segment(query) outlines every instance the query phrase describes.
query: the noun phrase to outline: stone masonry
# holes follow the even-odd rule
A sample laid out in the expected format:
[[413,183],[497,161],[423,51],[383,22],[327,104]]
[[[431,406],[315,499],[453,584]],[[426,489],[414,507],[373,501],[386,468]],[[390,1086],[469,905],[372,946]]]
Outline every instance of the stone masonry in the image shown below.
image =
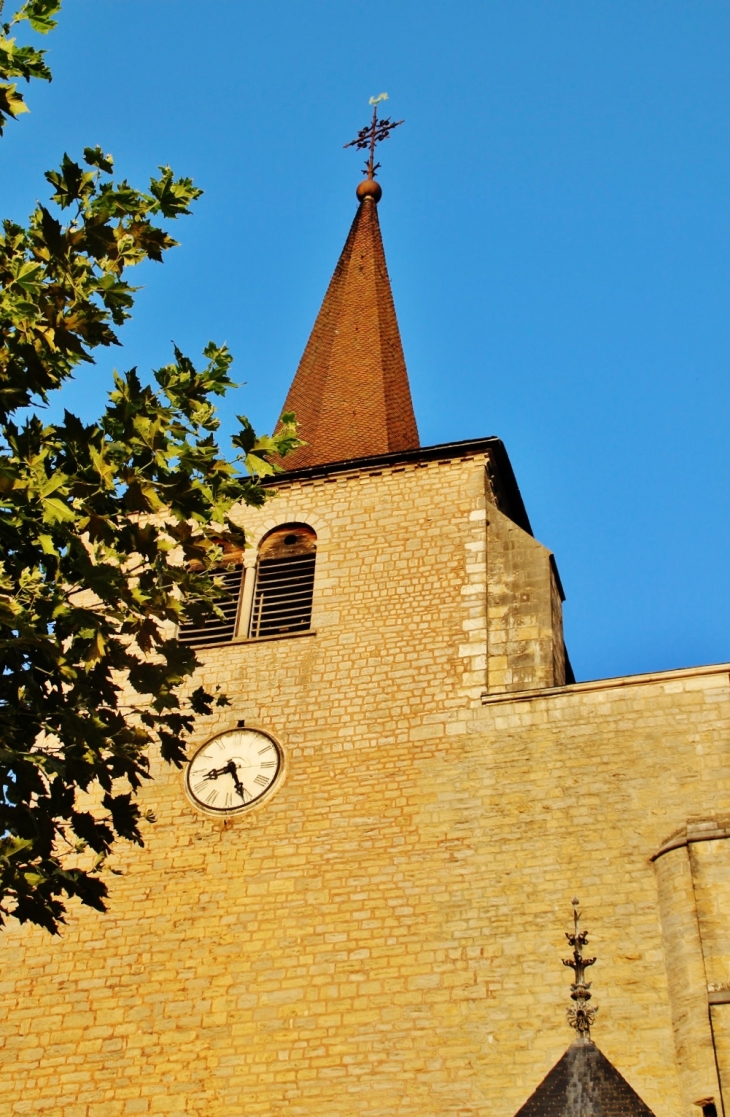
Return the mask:
[[561,963],[570,897],[579,895],[598,961],[592,973],[599,1047],[658,1117],[701,1117],[699,1105],[730,1081],[730,968],[728,863],[730,684],[728,665],[566,686],[559,583],[551,555],[497,504],[484,449],[285,477],[265,509],[241,513],[253,544],[278,523],[303,522],[318,532],[312,633],[206,648],[201,680],[225,686],[233,705],[200,725],[197,743],[243,719],[276,735],[285,753],[285,773],[274,794],[245,814],[221,822],[198,813],[185,797],[182,774],[157,761],[141,805],[157,814],[143,850],[125,846],[115,856],[108,915],[75,908],[60,940],[30,927],[4,931],[0,1008],[0,1116],[107,1117],[137,1114],[201,1117],[513,1117],[571,1042],[564,1016],[570,979]]

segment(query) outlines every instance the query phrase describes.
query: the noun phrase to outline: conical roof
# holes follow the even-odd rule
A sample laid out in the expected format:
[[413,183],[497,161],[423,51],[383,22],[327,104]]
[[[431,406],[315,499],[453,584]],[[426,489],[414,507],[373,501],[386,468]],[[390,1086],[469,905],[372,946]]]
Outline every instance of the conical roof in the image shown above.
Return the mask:
[[284,411],[293,411],[299,424],[299,434],[308,444],[285,458],[282,464],[287,470],[417,448],[419,441],[405,362],[384,253],[377,211],[380,189],[378,184],[369,179],[358,188],[359,207],[284,405]]
[[650,1109],[593,1042],[577,1040],[569,1048],[518,1112],[515,1117],[654,1117]]

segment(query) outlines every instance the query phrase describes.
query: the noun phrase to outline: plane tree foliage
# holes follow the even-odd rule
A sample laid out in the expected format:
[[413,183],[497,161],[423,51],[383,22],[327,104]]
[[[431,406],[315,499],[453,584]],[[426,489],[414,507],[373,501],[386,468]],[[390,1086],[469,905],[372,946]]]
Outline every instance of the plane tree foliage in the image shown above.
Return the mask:
[[[137,288],[128,283],[129,269],[146,261],[160,261],[175,244],[168,224],[187,214],[202,191],[164,166],[143,191],[115,178],[112,158],[95,146],[46,174],[49,199],[35,208],[25,226],[6,219],[0,233],[0,923],[12,918],[58,932],[70,896],[99,911],[106,910],[105,862],[118,838],[144,844],[137,792],[148,777],[151,748],[173,765],[182,766],[192,725],[228,699],[195,685],[196,653],[175,637],[179,623],[220,614],[221,583],[216,570],[226,545],[244,545],[243,533],[229,515],[235,504],[262,505],[266,495],[259,479],[275,470],[278,457],[298,444],[292,416],[286,416],[276,436],[257,437],[245,417],[233,441],[238,455],[230,461],[218,445],[215,400],[232,388],[227,348],[209,343],[199,368],[176,348],[171,361],[145,382],[135,369],[116,374],[104,413],[88,424],[67,411],[57,423],[43,418],[48,404],[70,378],[86,375],[97,349],[119,345],[119,330],[130,316]],[[51,78],[42,50],[18,46],[10,32],[25,23],[42,34],[54,27],[60,0],[28,0],[0,29],[0,129],[27,109],[13,79]]]

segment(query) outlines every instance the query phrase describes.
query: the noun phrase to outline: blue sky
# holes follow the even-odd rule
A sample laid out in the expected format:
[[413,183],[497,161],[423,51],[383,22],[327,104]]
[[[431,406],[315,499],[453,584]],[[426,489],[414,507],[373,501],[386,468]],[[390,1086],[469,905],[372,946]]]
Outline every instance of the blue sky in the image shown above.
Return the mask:
[[138,277],[145,284],[121,349],[109,353],[64,392],[64,404],[89,419],[101,408],[112,366],[150,368],[168,361],[171,339],[195,356],[210,338],[228,343],[236,357],[235,374],[245,384],[226,405],[225,426],[242,410],[264,431],[275,422],[353,215],[361,159],[342,147],[368,119],[368,96],[388,90],[391,112],[407,121],[383,147],[381,223],[423,444],[496,434],[506,442],[538,539],[554,550],[568,597],[565,608],[568,648],[580,679],[730,660],[730,615],[728,506],[730,403],[730,4],[712,0],[491,0],[394,0],[376,7],[345,0],[197,0],[66,0],[59,28],[47,41],[55,77],[52,86],[28,90],[32,113],[9,127],[0,149],[3,214],[21,220],[47,191],[42,171],[93,143],[114,154],[119,173],[140,186],[161,162],[193,177],[206,191],[193,216],[177,224],[182,246]]

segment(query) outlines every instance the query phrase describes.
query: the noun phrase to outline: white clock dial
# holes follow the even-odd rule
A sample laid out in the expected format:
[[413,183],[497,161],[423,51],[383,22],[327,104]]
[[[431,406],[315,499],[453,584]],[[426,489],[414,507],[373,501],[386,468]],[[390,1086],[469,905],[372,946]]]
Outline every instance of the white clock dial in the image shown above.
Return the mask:
[[209,812],[226,815],[240,812],[261,798],[272,787],[281,768],[282,756],[278,745],[269,735],[259,730],[242,728],[221,733],[207,742],[195,753],[188,766],[186,777],[187,791],[194,803]]

